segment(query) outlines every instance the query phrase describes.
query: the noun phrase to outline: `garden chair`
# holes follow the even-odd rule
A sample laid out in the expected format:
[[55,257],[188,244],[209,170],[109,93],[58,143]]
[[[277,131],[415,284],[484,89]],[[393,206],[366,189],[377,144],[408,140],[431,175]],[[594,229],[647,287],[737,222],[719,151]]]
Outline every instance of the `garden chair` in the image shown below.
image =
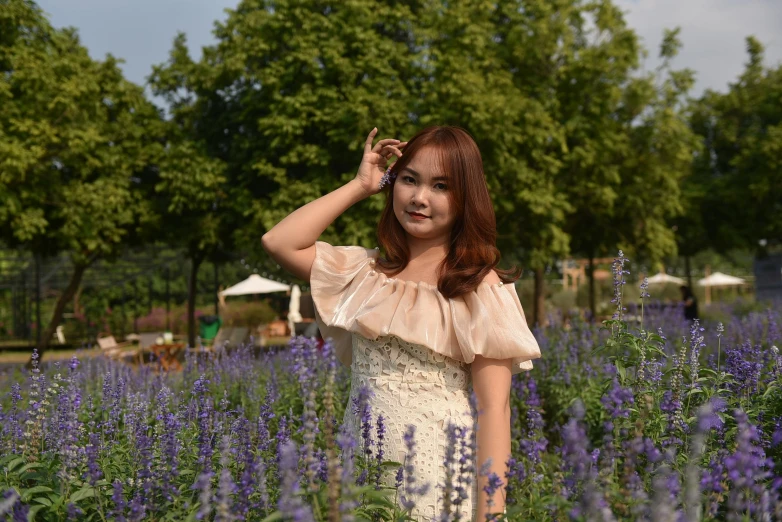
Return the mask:
[[63,345],[67,343],[66,342],[64,334],[64,329],[63,325],[58,325],[54,334],[53,337],[56,337],[57,341],[59,345]]
[[231,348],[236,348],[240,345],[244,343],[247,339],[249,335],[249,328],[245,327],[235,327],[229,338],[228,347]]
[[104,337],[98,337],[97,342],[103,354],[112,359],[118,360],[124,358],[125,352],[124,348],[132,344],[129,342],[118,343],[112,334]]
[[207,348],[205,345],[206,350],[215,350],[219,346],[223,346],[228,340],[230,343],[231,336],[233,333],[234,328],[230,327],[222,326],[218,331],[215,337],[212,341],[211,347]]

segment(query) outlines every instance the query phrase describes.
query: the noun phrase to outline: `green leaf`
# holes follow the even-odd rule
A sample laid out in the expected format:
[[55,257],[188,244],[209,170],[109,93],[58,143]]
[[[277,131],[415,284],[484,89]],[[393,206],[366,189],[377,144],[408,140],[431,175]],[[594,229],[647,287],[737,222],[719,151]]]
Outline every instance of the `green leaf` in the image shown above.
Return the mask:
[[280,520],[284,517],[280,511],[275,511],[262,520],[261,522],[274,522],[278,520]]
[[77,491],[71,496],[69,500],[75,503],[86,498],[93,497],[95,494],[95,489],[91,486],[86,486],[81,489]]
[[47,486],[39,485],[23,491],[22,496],[22,501],[25,502],[33,495],[40,492],[53,492],[54,490]]
[[15,467],[23,464],[27,460],[23,457],[18,457],[13,459],[7,465],[9,472],[13,472]]
[[17,473],[21,475],[22,474],[27,471],[31,469],[34,469],[44,467],[44,463],[39,463],[35,462],[33,463],[29,463],[23,466]]
[[27,517],[28,522],[31,522],[35,520],[35,516],[39,510],[46,508],[45,507],[47,506],[41,505],[31,506],[28,512]]

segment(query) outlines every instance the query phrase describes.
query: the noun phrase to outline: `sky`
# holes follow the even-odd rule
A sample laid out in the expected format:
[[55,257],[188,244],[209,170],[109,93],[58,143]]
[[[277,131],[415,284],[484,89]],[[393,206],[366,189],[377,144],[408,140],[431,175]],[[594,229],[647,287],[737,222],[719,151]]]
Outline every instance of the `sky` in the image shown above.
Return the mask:
[[[747,58],[745,37],[755,35],[766,47],[766,66],[776,66],[782,63],[782,0],[614,0],[625,13],[628,24],[636,30],[650,54],[643,65],[648,70],[654,69],[659,62],[657,56],[664,29],[681,26],[682,51],[672,62],[674,68],[692,68],[696,73],[696,83],[690,95],[698,96],[707,88],[724,92],[742,71]],[[186,32],[192,57],[200,57],[202,47],[215,42],[212,32],[214,21],[226,19],[225,9],[235,7],[237,0],[40,0],[38,4],[50,15],[50,20],[55,27],[73,26],[78,29],[82,42],[94,58],[101,59],[108,53],[125,60],[121,67],[129,80],[144,85],[153,65],[165,62],[177,31]]]

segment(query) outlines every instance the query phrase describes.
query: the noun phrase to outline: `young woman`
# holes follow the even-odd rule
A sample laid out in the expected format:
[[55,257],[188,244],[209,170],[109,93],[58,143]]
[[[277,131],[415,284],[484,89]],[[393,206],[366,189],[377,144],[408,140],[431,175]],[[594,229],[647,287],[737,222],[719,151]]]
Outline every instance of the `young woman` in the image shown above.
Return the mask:
[[[468,397],[474,389],[478,406],[476,470],[491,458],[489,469],[504,482],[492,495],[493,506],[487,510],[486,476],[473,474],[470,489],[460,505],[464,519],[484,520],[485,513],[502,513],[505,507],[504,481],[510,449],[510,388],[512,374],[532,368],[532,360],[540,357],[539,347],[529,329],[513,282],[519,275],[495,268],[501,258],[495,245],[496,224],[478,147],[465,129],[441,125],[422,130],[408,142],[383,138],[373,146],[377,128],[368,134],[357,177],[336,190],[294,211],[262,237],[263,246],[273,259],[293,275],[310,282],[317,324],[324,338],[332,338],[340,362],[351,367],[351,402],[363,384],[371,389],[372,416],[383,415],[387,428],[385,446],[387,459],[404,462],[406,451],[403,436],[409,423],[415,426],[416,455],[414,460],[416,484],[429,483],[429,491],[417,500],[416,516],[439,516],[445,473],[446,426],[451,422],[466,430],[475,427]],[[336,218],[354,204],[383,190],[388,185],[385,207],[379,219],[378,242],[385,254],[359,246],[333,246],[317,239]],[[348,406],[344,421],[358,434],[359,421]],[[393,486],[393,473],[389,472],[383,482]],[[386,171],[390,157],[397,156],[397,161]]]

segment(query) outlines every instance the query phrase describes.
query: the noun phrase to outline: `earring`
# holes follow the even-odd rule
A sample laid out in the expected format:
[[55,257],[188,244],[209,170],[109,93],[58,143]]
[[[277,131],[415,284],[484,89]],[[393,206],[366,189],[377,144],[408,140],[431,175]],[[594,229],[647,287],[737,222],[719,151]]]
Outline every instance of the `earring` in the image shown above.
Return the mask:
[[392,168],[390,165],[388,168],[381,179],[379,184],[379,188],[382,189],[386,184],[390,184],[392,179],[395,179],[397,174],[395,172],[391,173]]

